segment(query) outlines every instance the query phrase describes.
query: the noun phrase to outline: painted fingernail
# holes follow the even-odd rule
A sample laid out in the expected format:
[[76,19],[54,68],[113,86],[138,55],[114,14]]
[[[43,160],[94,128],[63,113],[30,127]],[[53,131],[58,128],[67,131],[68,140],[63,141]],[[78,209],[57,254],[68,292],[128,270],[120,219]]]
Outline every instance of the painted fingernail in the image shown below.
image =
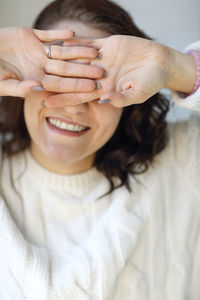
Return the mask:
[[100,104],[104,104],[111,103],[111,100],[109,99],[105,99],[103,100],[99,100],[98,103]]
[[46,100],[42,100],[40,104],[41,104],[42,107],[45,107],[46,106],[45,101]]
[[96,89],[97,90],[101,88],[101,84],[98,82],[96,82],[95,90]]
[[32,87],[32,90],[35,91],[42,91],[46,90],[42,87],[40,86],[39,86]]
[[102,54],[98,52],[97,59],[101,59],[102,58]]
[[108,77],[108,73],[105,71],[104,70],[103,78],[107,78]]

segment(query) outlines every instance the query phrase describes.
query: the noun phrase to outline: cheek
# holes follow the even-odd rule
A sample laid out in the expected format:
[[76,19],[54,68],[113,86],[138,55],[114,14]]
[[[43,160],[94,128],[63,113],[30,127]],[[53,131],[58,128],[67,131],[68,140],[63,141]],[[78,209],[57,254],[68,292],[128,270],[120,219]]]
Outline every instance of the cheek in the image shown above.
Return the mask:
[[93,114],[96,115],[96,120],[98,128],[98,134],[96,137],[104,143],[106,143],[112,136],[116,130],[118,126],[123,111],[122,109],[113,107],[111,104],[106,104],[101,106],[103,107],[98,107],[100,106],[99,103],[97,108],[95,109],[99,109]]
[[31,98],[27,98],[24,103],[24,116],[26,124],[26,125],[31,136],[37,133],[39,129],[39,119],[41,106],[40,108],[40,102],[36,99],[29,97]]

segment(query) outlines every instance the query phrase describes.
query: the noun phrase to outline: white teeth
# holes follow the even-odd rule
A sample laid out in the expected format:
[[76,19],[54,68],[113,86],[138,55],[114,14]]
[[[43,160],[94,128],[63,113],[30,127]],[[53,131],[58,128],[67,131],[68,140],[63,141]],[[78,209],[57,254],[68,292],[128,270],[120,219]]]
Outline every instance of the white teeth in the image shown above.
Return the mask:
[[48,122],[58,128],[62,128],[61,129],[70,131],[79,132],[84,130],[88,127],[77,126],[79,125],[67,124],[65,123],[55,119],[48,118]]

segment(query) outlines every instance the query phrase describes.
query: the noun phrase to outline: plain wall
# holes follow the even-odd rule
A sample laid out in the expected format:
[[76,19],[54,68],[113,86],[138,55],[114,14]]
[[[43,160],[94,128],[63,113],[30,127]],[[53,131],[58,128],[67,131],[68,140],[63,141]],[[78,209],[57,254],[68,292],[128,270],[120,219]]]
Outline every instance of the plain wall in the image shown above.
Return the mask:
[[[145,0],[117,0],[115,1],[125,8],[133,17],[137,25],[153,38],[157,41],[165,44],[178,50],[182,50],[186,45],[200,38],[200,0],[152,0],[151,1]],[[31,26],[39,11],[47,4],[52,1],[46,0],[36,0],[32,1],[28,0],[0,0],[0,27],[11,26]],[[180,118],[185,118],[190,112],[185,109],[176,108],[174,113]]]

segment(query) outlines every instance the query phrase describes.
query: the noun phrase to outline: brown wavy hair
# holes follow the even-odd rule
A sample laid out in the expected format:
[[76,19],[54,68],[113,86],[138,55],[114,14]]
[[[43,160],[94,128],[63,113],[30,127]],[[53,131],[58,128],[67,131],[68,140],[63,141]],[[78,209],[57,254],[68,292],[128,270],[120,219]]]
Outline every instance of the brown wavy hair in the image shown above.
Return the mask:
[[[153,163],[155,156],[159,153],[166,147],[168,139],[166,130],[167,124],[165,120],[169,107],[169,101],[163,96],[157,93],[145,102],[141,104],[132,105],[124,108],[120,122],[114,134],[111,138],[97,153],[95,158],[94,165],[99,171],[103,172],[110,182],[109,194],[116,188],[124,185],[131,191],[129,180],[129,174],[136,175],[147,171],[149,164]],[[56,23],[63,20],[69,20],[78,21],[88,25],[94,28],[101,29],[113,35],[117,34],[135,36],[148,39],[151,39],[137,27],[128,13],[116,4],[108,0],[56,0],[47,6],[39,15],[34,23],[33,28],[46,30]],[[25,124],[23,109],[23,100],[19,98],[3,97],[0,106],[0,131],[2,135],[3,153],[10,155],[17,153],[29,147],[30,143],[30,137]],[[120,179],[120,183],[116,186],[114,183],[114,177]]]

